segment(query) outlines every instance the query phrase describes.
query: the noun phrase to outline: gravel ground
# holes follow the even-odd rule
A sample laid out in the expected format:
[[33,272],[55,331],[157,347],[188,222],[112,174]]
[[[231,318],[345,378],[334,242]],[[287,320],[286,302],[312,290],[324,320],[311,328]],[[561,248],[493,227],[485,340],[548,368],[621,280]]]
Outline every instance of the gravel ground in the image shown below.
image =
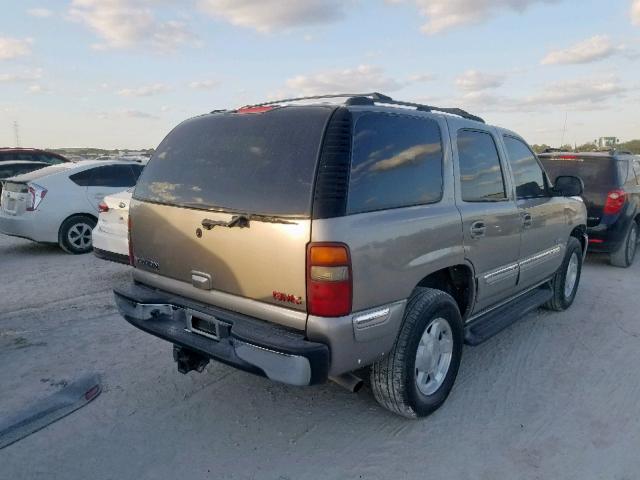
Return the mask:
[[491,480],[500,478],[635,479],[640,471],[640,298],[638,291],[640,261],[626,271],[609,266],[603,257],[589,257],[574,306],[565,313],[536,312],[480,346],[466,348],[456,385],[444,406],[428,419],[410,422],[380,409],[367,389],[353,395],[332,384],[303,388],[283,386],[212,362],[203,374],[180,375],[173,364],[170,345],[132,328],[115,312],[111,286],[128,281],[128,268],[87,256],[69,256],[54,248],[0,235],[0,417],[88,372],[102,374],[104,393],[83,409],[0,451],[0,477],[15,479],[156,479],[160,478],[293,479],[477,478]]

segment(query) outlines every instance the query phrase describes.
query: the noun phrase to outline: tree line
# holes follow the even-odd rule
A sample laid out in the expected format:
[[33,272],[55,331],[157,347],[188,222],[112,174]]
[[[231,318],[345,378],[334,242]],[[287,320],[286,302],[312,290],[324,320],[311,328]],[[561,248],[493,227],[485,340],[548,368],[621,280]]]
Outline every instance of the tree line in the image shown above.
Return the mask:
[[[562,151],[579,152],[585,152],[601,150],[593,143],[585,143],[587,144],[573,146],[568,144],[557,147],[553,147],[554,149],[558,149]],[[616,146],[616,150],[624,151],[628,151],[634,154],[640,154],[640,139],[635,139],[626,142],[618,143]],[[553,148],[545,144],[534,144],[532,147],[536,153],[543,153],[546,149]]]

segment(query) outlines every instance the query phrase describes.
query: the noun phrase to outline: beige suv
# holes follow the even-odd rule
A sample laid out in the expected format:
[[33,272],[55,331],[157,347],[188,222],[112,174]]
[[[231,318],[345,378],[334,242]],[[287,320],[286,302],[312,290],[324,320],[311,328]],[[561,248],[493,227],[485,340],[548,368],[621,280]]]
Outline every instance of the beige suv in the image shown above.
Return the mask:
[[445,109],[397,101],[378,93],[331,98],[294,99],[198,116],[181,123],[163,140],[139,180],[130,207],[130,244],[134,283],[114,291],[121,314],[134,326],[174,344],[174,357],[181,372],[202,371],[210,358],[291,385],[312,385],[331,379],[354,390],[362,383],[353,372],[370,371],[371,388],[377,400],[389,410],[408,417],[426,416],[442,404],[454,384],[464,343],[476,344],[492,336],[529,311],[543,305],[558,311],[570,306],[576,294],[586,245],[586,211],[580,198],[581,180],[562,176],[552,186],[535,156],[518,134],[485,124],[481,119],[458,109]]

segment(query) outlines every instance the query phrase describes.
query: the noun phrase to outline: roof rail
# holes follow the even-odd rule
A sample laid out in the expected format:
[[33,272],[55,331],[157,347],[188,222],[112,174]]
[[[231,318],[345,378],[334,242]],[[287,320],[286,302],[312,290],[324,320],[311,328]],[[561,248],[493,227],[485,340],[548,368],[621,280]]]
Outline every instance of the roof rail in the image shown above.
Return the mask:
[[486,123],[482,118],[471,114],[460,108],[447,108],[439,107],[417,103],[396,100],[386,95],[376,92],[369,93],[350,93],[307,96],[276,100],[251,105],[247,105],[241,108],[258,107],[305,100],[315,100],[337,98],[347,98],[346,105],[372,105],[376,103],[383,104],[413,107],[420,111],[429,112],[438,112],[445,113],[461,117],[467,119],[483,123]]

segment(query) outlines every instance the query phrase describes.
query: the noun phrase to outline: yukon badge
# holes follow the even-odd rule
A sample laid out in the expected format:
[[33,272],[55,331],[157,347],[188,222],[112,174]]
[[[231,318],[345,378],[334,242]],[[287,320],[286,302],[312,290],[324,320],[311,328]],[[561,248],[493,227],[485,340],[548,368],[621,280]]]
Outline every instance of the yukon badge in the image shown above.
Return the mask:
[[134,257],[136,258],[136,262],[137,264],[154,270],[158,270],[159,268],[159,263],[156,261],[148,259],[141,257]]
[[275,300],[282,302],[294,304],[298,305],[302,304],[302,297],[276,291],[273,291],[272,295]]

